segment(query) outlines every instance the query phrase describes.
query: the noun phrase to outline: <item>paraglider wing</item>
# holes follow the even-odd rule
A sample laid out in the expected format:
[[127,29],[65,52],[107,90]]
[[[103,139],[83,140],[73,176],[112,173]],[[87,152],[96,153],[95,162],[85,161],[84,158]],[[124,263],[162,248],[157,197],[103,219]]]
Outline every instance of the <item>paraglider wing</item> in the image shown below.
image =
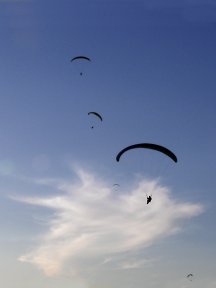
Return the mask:
[[177,158],[176,156],[173,152],[166,148],[162,146],[156,144],[148,143],[141,143],[139,144],[135,144],[127,147],[121,150],[116,157],[116,159],[117,163],[120,159],[120,158],[126,151],[137,148],[143,148],[152,149],[160,152],[166,155],[171,158],[174,162],[177,162]]
[[191,273],[187,275],[187,277],[191,282],[193,278],[193,274]]
[[91,59],[85,56],[77,56],[71,59],[71,63],[72,62],[75,60],[79,59],[88,60],[86,61],[91,61]]
[[96,116],[102,121],[103,121],[103,119],[101,115],[99,113],[95,112],[88,112],[88,115],[91,115],[92,114]]

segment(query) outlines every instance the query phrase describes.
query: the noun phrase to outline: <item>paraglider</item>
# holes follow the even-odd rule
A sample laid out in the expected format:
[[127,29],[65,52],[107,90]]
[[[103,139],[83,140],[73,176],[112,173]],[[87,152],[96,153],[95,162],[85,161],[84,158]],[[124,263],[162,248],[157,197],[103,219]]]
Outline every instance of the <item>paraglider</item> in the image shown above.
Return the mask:
[[191,281],[192,281],[193,275],[192,273],[191,273],[187,275],[187,278]]
[[[91,62],[91,59],[89,57],[83,56],[77,56],[73,58],[72,57],[71,62],[72,62],[76,60],[86,60]],[[81,71],[80,73],[81,77],[83,74]]]
[[[164,147],[160,145],[149,143],[138,143],[140,144],[136,144],[128,146],[120,151],[117,155],[116,157],[116,161],[119,162],[120,159],[123,154],[127,151],[132,149],[141,148],[145,148],[155,150],[164,154],[170,158],[175,162],[177,162],[177,158],[175,154],[171,151],[165,147]],[[147,200],[147,204],[149,204],[152,200],[152,195],[150,196],[149,197],[146,193]]]
[[177,162],[177,158],[175,154],[171,151],[165,147],[164,147],[160,145],[149,143],[142,143],[138,144],[135,144],[127,147],[123,149],[118,153],[116,157],[116,160],[118,163],[121,157],[126,151],[137,148],[145,148],[155,150],[164,154],[171,158],[174,162]]
[[114,191],[118,191],[120,186],[118,183],[116,183],[112,185]]
[[120,186],[118,183],[114,183],[116,184],[113,184],[113,189],[114,187],[116,192]]
[[147,204],[149,204],[152,200],[152,194],[151,196],[147,196]]
[[[100,119],[100,121],[103,121],[103,119],[101,115],[99,113],[95,112],[88,112],[88,115],[92,115],[90,114],[94,115]],[[92,130],[94,127],[95,126],[91,126]]]
[[114,184],[112,185],[114,186],[121,186],[117,183],[116,183]]

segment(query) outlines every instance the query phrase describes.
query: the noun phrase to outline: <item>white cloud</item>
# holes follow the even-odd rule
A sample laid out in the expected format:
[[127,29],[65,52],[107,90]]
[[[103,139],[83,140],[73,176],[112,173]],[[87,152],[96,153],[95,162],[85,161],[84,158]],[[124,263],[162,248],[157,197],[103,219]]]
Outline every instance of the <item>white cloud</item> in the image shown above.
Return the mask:
[[[146,264],[144,259],[137,257],[139,251],[153,244],[162,238],[179,231],[182,225],[182,220],[188,218],[199,215],[203,210],[202,206],[198,204],[184,203],[179,203],[171,198],[171,193],[168,188],[161,186],[158,181],[141,180],[132,191],[117,193],[113,189],[112,185],[103,181],[96,175],[91,174],[79,168],[76,172],[80,180],[75,183],[57,185],[55,189],[59,189],[61,193],[57,196],[46,198],[15,198],[27,204],[42,206],[53,210],[53,215],[52,220],[47,220],[47,224],[49,228],[46,234],[41,236],[38,245],[30,252],[20,257],[19,261],[33,263],[48,276],[53,276],[63,271],[65,266],[69,265],[74,274],[80,273],[88,267],[112,265],[118,269],[134,269]],[[145,193],[149,194],[153,194],[153,201],[148,205],[146,204]],[[55,182],[51,181],[52,187]]]
[[121,262],[120,264],[119,262],[119,269],[124,269],[122,270],[131,269],[135,269],[140,268],[144,266],[148,266],[152,264],[153,260],[149,260],[143,259],[139,260],[135,259],[131,259],[131,260]]

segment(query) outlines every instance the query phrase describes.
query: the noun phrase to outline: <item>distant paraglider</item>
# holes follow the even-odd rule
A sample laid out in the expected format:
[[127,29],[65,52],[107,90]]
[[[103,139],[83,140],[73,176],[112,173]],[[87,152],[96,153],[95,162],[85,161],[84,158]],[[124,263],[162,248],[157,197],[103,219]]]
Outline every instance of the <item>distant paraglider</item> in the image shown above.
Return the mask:
[[147,196],[147,204],[149,204],[152,200],[152,194],[151,196]]
[[191,273],[187,275],[187,278],[191,281],[192,281],[193,275],[192,273]]
[[[88,112],[88,115],[94,115],[100,119],[100,121],[103,121],[103,119],[101,115],[99,113],[95,112]],[[92,130],[94,127],[95,126],[91,126]]]
[[116,160],[118,163],[121,157],[126,151],[137,148],[143,148],[152,149],[160,152],[166,155],[171,158],[174,162],[177,162],[177,158],[175,154],[173,152],[166,148],[160,145],[149,143],[142,143],[138,144],[135,144],[127,147],[123,149],[118,153],[116,157]]
[[112,185],[114,186],[112,187],[118,188],[116,187],[120,187],[120,185],[118,183],[116,183]]
[[[91,59],[89,57],[83,56],[77,56],[73,58],[72,57],[71,62],[72,62],[76,60],[86,60],[91,62]],[[81,71],[80,73],[81,77],[83,74]]]

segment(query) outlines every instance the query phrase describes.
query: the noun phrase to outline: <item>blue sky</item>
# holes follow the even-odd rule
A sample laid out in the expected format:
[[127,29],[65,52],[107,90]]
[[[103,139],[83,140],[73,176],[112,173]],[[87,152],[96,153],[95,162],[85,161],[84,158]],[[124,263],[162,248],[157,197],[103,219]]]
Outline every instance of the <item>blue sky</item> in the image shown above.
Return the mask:
[[[0,0],[0,74],[1,78],[0,95],[0,180],[0,215],[1,285],[8,288],[43,287],[78,287],[82,288],[103,287],[159,287],[214,287],[216,283],[215,272],[215,245],[216,235],[214,230],[215,208],[215,157],[214,148],[216,144],[215,129],[216,117],[215,113],[216,21],[216,1],[139,1],[109,0],[93,1],[27,1]],[[168,147],[178,156],[176,164],[163,155],[154,151],[137,149],[124,154],[118,164],[115,159],[118,152],[126,146],[142,142],[155,143]],[[91,62],[79,61],[69,62],[76,55],[85,55],[91,58]],[[103,116],[102,122],[87,113],[95,110]],[[151,205],[146,205],[146,193],[154,195]],[[194,274],[193,281],[189,281],[185,276],[190,273]],[[119,183],[120,187],[113,187],[113,183]]]

